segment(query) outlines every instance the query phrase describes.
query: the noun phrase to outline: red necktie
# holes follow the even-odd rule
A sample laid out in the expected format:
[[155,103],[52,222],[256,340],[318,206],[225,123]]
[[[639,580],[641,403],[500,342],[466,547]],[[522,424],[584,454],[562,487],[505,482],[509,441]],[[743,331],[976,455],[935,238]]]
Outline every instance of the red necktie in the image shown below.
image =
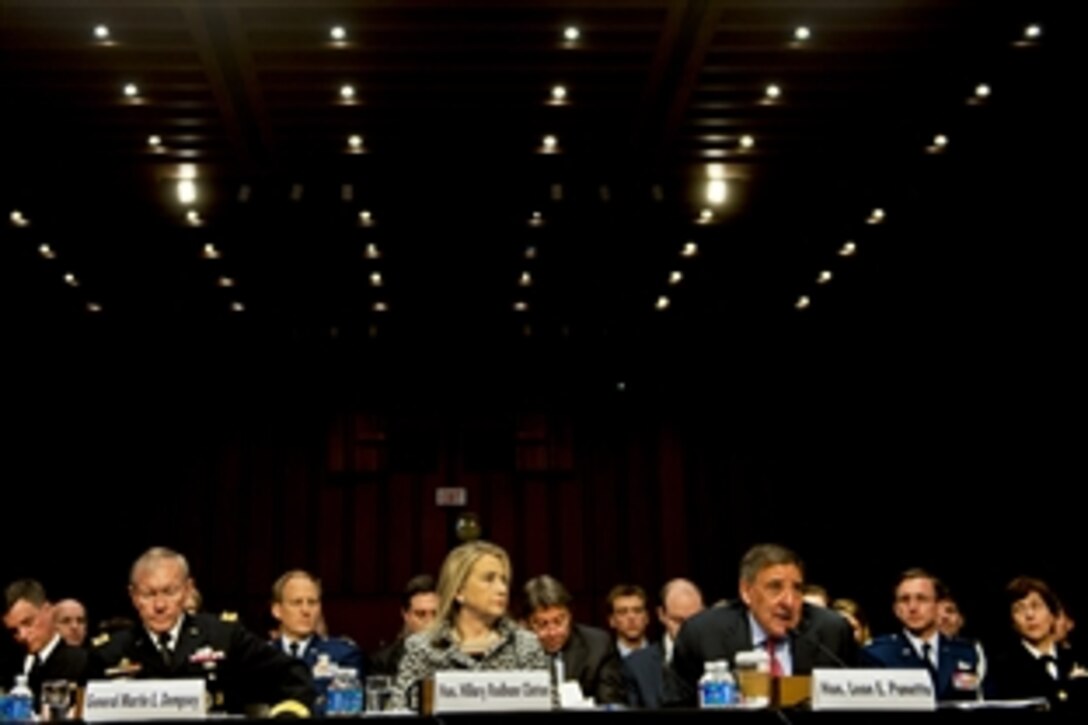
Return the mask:
[[783,674],[782,668],[776,654],[776,642],[772,639],[769,638],[764,641],[769,658],[770,664],[770,674],[774,677],[781,677]]

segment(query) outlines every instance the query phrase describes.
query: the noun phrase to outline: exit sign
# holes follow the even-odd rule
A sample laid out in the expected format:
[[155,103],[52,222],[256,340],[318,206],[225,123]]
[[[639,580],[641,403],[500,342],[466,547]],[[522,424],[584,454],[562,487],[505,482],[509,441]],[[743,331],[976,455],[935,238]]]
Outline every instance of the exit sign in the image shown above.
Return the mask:
[[440,487],[436,489],[436,505],[440,507],[450,507],[465,506],[467,503],[467,489],[463,487]]

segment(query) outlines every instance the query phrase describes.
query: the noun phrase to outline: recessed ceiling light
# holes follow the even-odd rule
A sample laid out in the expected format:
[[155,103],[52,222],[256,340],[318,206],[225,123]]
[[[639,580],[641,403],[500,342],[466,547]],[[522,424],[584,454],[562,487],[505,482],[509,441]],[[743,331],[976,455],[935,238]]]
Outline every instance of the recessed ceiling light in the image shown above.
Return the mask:
[[70,272],[64,274],[63,278],[65,283],[72,287],[78,287],[80,283],[74,274]]
[[[724,203],[727,197],[728,188],[725,179],[713,179],[707,182],[706,193],[707,202],[713,204],[720,204]],[[708,216],[707,221],[710,221]]]
[[1033,24],[1025,27],[1024,34],[1025,38],[1033,40],[1042,36],[1042,28],[1037,24]]
[[794,305],[796,309],[801,310],[807,309],[811,305],[811,301],[809,297],[802,295],[797,300]]
[[48,259],[55,259],[56,254],[49,244],[42,243],[38,249],[39,253],[43,258]]
[[800,41],[805,41],[811,38],[811,31],[808,27],[804,26],[800,26],[795,29],[794,34],[795,40]]
[[655,309],[661,311],[667,309],[670,305],[670,299],[666,296],[662,295],[657,298],[655,302]]
[[179,202],[183,204],[191,204],[195,202],[197,198],[197,190],[195,182],[191,179],[182,179],[177,182],[176,191]]
[[375,287],[379,287],[383,285],[383,281],[382,276],[380,271],[372,271],[369,276],[369,281],[371,285]]
[[543,137],[542,142],[543,150],[546,152],[554,152],[558,146],[558,140],[556,136],[550,134]]
[[683,246],[680,253],[682,257],[692,257],[698,255],[698,247],[696,243],[692,242],[686,242]]
[[856,253],[857,247],[856,243],[852,241],[848,241],[842,246],[838,252],[839,256],[852,256]]
[[975,93],[976,97],[981,98],[986,98],[991,95],[992,91],[991,87],[987,84],[980,84],[975,88]]
[[372,307],[373,311],[378,312],[384,312],[388,311],[388,306],[386,302],[380,301],[376,301]]
[[217,285],[222,288],[231,288],[235,286],[235,281],[232,277],[222,276],[217,279]]
[[683,279],[683,275],[681,271],[675,270],[670,272],[668,279],[668,283],[671,285],[676,285],[680,283]]
[[99,303],[91,301],[86,302],[86,308],[88,312],[94,313],[98,313],[102,311],[102,307]]
[[766,87],[765,91],[765,95],[767,99],[774,100],[780,98],[782,92],[780,86],[775,84],[771,84]]
[[739,141],[740,145],[743,149],[749,149],[753,148],[755,144],[755,140],[753,136],[745,134],[741,136]]
[[108,26],[100,24],[95,27],[93,32],[96,39],[103,40],[107,40],[110,36],[110,32]]
[[330,29],[330,38],[335,41],[343,41],[346,37],[346,33],[345,29],[341,26],[335,26]]
[[233,301],[230,305],[231,312],[242,313],[245,309],[244,304],[238,301]]
[[580,37],[580,31],[577,27],[573,26],[569,26],[564,29],[563,36],[566,41],[571,42],[577,41]]
[[883,209],[879,208],[872,209],[872,211],[866,223],[874,225],[882,223],[885,219],[885,213]]
[[529,271],[522,271],[519,277],[518,284],[523,287],[528,287],[532,285],[532,279],[531,275]]
[[162,138],[158,135],[150,135],[148,138],[148,145],[153,148],[161,147],[162,143]]
[[524,301],[516,301],[513,306],[513,309],[518,312],[523,312],[528,310],[528,303]]
[[123,90],[124,95],[129,98],[133,98],[137,96],[139,91],[137,86],[133,83],[129,83],[124,85]]
[[364,256],[368,259],[377,259],[381,257],[381,254],[376,244],[372,243],[368,243],[365,249]]
[[831,281],[832,277],[832,273],[828,270],[824,270],[819,273],[816,282],[819,284],[826,284]]
[[566,87],[562,85],[555,85],[551,91],[551,97],[554,102],[561,102],[565,101],[568,95]]
[[363,144],[363,139],[359,134],[353,134],[348,137],[348,144],[351,149],[356,151],[361,149]]
[[342,100],[349,101],[354,99],[355,95],[355,88],[351,85],[343,85],[340,89],[340,96]]

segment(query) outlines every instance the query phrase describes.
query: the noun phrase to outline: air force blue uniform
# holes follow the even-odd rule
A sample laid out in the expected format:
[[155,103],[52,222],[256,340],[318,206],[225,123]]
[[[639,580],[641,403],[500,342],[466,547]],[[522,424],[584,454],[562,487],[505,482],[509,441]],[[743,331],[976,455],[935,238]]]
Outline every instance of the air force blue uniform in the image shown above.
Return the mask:
[[892,668],[925,668],[930,670],[938,700],[978,700],[981,689],[979,670],[979,653],[974,643],[960,638],[950,638],[937,634],[937,667],[933,668],[931,664],[926,662],[907,637],[902,632],[877,637],[861,651],[861,662],[863,666]]

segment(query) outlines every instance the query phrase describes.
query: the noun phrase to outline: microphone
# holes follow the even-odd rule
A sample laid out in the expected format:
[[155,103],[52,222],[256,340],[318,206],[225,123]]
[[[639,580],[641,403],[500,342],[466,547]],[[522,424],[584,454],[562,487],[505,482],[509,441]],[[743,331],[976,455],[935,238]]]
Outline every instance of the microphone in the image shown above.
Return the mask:
[[816,645],[818,649],[832,660],[838,668],[849,669],[850,667],[839,655],[807,631],[801,631],[796,628],[791,628],[787,630],[788,636],[792,639],[803,639]]

